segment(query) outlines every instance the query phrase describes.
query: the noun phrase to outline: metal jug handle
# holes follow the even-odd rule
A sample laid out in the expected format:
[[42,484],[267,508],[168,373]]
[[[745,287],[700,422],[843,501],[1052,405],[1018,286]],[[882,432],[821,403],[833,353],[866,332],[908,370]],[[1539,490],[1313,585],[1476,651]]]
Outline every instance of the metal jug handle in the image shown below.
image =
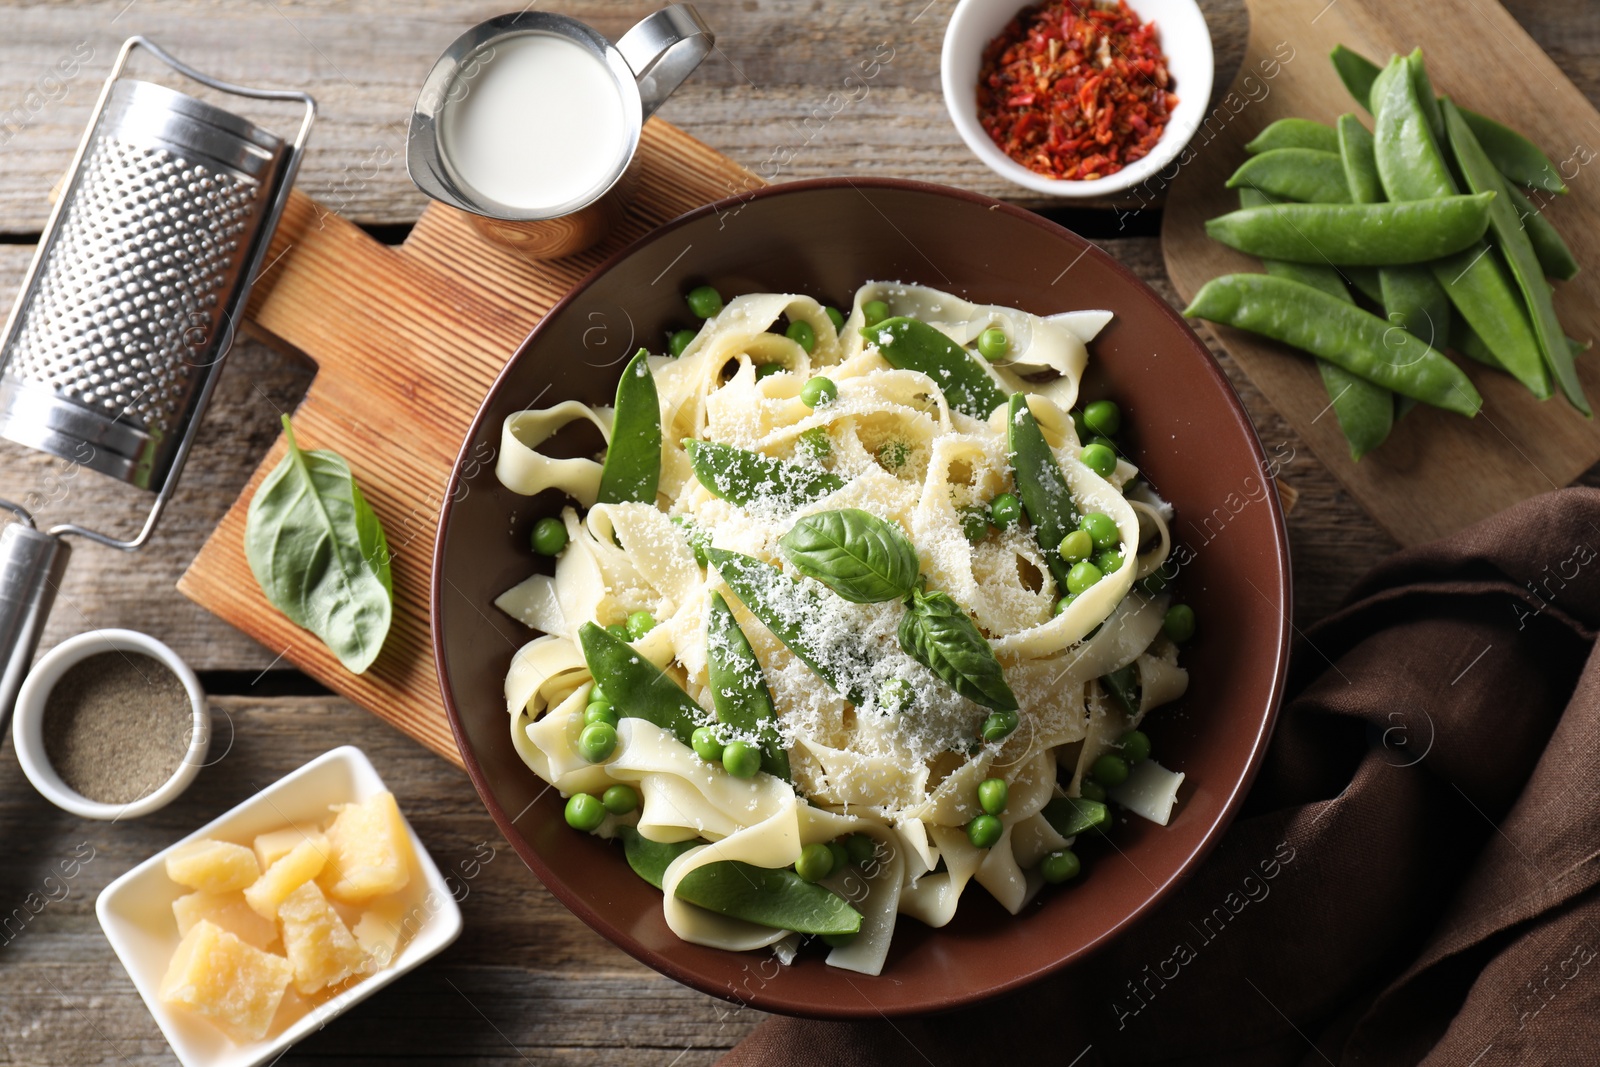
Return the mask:
[[648,119],[709,54],[715,42],[715,35],[691,4],[679,3],[655,12],[635,25],[615,45],[637,79],[643,119]]

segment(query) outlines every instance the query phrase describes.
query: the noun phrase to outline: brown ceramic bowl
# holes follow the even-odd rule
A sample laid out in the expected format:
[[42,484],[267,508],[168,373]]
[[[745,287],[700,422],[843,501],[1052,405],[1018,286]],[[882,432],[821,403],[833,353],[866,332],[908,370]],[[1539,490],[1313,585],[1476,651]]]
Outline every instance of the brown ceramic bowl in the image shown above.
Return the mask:
[[[1215,842],[1245,794],[1267,742],[1283,687],[1291,613],[1287,544],[1279,502],[1266,471],[1274,470],[1237,398],[1203,344],[1158,295],[1091,243],[1026,211],[966,192],[921,183],[827,178],[781,185],[695,211],[659,229],[602,265],[544,318],[493,385],[464,444],[442,515],[434,560],[433,636],[446,708],[470,776],[503,834],[547,888],[592,928],[644,963],[697,989],[770,1011],[820,1017],[867,1017],[947,1009],[1020,986],[1068,964],[1116,934],[1168,892]],[[527,547],[532,524],[561,506],[554,493],[524,499],[501,489],[486,458],[498,447],[501,423],[512,412],[569,398],[609,404],[622,361],[642,343],[659,350],[666,331],[690,325],[681,294],[694,285],[710,283],[724,293],[795,290],[841,306],[868,278],[912,281],[1042,314],[1089,307],[1113,310],[1115,319],[1092,345],[1086,396],[1114,396],[1123,407],[1132,456],[1176,508],[1180,593],[1197,611],[1200,633],[1184,653],[1192,684],[1183,700],[1152,715],[1146,726],[1159,759],[1188,774],[1171,826],[1119,819],[1113,848],[1085,848],[1085,871],[1073,884],[1046,892],[1019,916],[1008,915],[974,884],[950,926],[935,930],[903,917],[881,978],[837,971],[808,951],[791,967],[778,968],[763,954],[736,954],[680,942],[663,924],[659,892],[631,873],[618,847],[565,826],[561,799],[520,762],[511,745],[501,683],[514,650],[535,635],[492,607],[493,598],[539,566]],[[598,447],[593,440],[573,443],[579,453]]]

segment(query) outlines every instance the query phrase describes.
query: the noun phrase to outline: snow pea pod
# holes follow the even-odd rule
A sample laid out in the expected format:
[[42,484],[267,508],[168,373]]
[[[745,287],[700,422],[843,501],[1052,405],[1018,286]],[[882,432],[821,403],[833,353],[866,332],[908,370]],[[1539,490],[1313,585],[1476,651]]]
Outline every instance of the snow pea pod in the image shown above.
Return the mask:
[[877,346],[879,352],[892,367],[925,373],[938,385],[950,406],[974,418],[986,421],[995,409],[1006,402],[1007,396],[979,359],[933,326],[908,317],[894,317],[864,329],[863,335]]
[[1382,304],[1382,294],[1378,268],[1367,266],[1346,266],[1340,269],[1349,283],[1370,300],[1377,304]]
[[662,442],[658,394],[649,368],[647,351],[641,348],[625,367],[617,386],[610,444],[603,465],[596,499],[597,503],[655,502],[660,474]]
[[1260,256],[1302,262],[1324,262],[1339,266],[1381,266],[1429,261],[1473,245],[1486,231],[1489,195],[1447,196],[1403,203],[1355,204],[1275,204],[1233,212],[1207,221],[1206,230],[1209,236],[1235,249]]
[[1571,280],[1581,270],[1570,249],[1555,228],[1516,186],[1508,182],[1504,186],[1504,192],[1515,208],[1530,239],[1545,275],[1560,280]]
[[1198,292],[1184,314],[1262,334],[1325,359],[1393,391],[1469,417],[1477,413],[1483,403],[1473,384],[1459,368],[1421,339],[1353,305],[1305,285],[1265,275],[1233,274],[1212,279]]
[[738,861],[719,861],[693,869],[678,882],[675,895],[680,899],[720,914],[779,929],[814,935],[847,935],[859,932],[864,917],[845,900],[821,885],[804,881],[794,870],[765,868]]
[[[1457,309],[1511,373],[1539,398],[1550,395],[1549,373],[1523,299],[1498,256],[1492,254],[1484,242],[1478,239],[1465,248],[1443,257],[1429,266]],[[1419,198],[1452,195],[1458,190],[1449,167],[1434,138],[1407,71],[1411,61],[1397,56],[1375,82],[1373,101],[1378,106],[1374,149],[1383,186],[1391,199],[1421,202]],[[1475,194],[1492,202],[1498,194],[1488,190]]]
[[641,718],[673,733],[679,741],[687,745],[695,728],[709,722],[710,716],[671,679],[627,643],[593,622],[587,622],[579,630],[579,644],[591,674],[621,716]]
[[[1531,314],[1533,329],[1547,368],[1569,401],[1587,416],[1593,414],[1577,376],[1572,356],[1553,305],[1551,289],[1545,279],[1532,243],[1508,197],[1498,196],[1490,211],[1491,227]],[[1469,187],[1476,191],[1503,192],[1505,181],[1484,153],[1475,136],[1451,101],[1446,97],[1443,108],[1451,147],[1457,164]]]
[[863,683],[871,676],[872,664],[860,642],[850,634],[834,640],[825,640],[817,627],[805,628],[804,623],[824,614],[819,599],[776,567],[751,556],[712,547],[707,549],[707,558],[746,608],[799,658],[836,691],[858,706],[866,703],[868,695]]
[[1060,556],[1059,547],[1063,538],[1077,527],[1079,515],[1066,480],[1023,395],[1019,393],[1010,397],[1008,413],[1008,448],[1019,497],[1032,525],[1036,541],[1059,588],[1065,591],[1070,564]]
[[1225,183],[1228,188],[1255,188],[1271,196],[1294,201],[1314,203],[1348,203],[1350,196],[1339,155],[1335,152],[1309,148],[1278,148],[1256,155],[1246,160]]
[[657,889],[662,889],[665,870],[677,856],[706,842],[696,839],[673,843],[659,843],[644,837],[633,826],[623,825],[618,827],[618,835],[623,841],[625,858],[634,872]]
[[1083,798],[1057,797],[1047,803],[1041,813],[1057,833],[1066,838],[1071,838],[1094,829],[1107,829],[1110,825],[1110,810],[1104,803]]
[[1337,120],[1337,134],[1340,158],[1351,203],[1376,203],[1385,199],[1377,169],[1372,135],[1354,114],[1346,113]]
[[1330,53],[1330,59],[1343,84],[1354,99],[1371,113],[1372,109],[1369,103],[1372,86],[1381,70],[1379,66],[1360,54],[1341,44],[1335,46]]
[[798,507],[821,499],[843,487],[844,479],[826,470],[771,458],[761,454],[720,443],[687,439],[682,442],[697,478],[704,487],[716,496],[745,508],[760,500],[776,500],[790,507]]
[[776,731],[776,711],[759,662],[721,593],[713,590],[707,615],[707,647],[709,686],[718,720],[742,733],[758,735],[762,754],[761,766],[766,772],[786,780],[790,778],[789,760]]
[[1321,123],[1306,119],[1290,117],[1278,120],[1270,124],[1244,147],[1248,153],[1257,154],[1284,148],[1302,148],[1333,152],[1338,150],[1337,137],[1333,129]]

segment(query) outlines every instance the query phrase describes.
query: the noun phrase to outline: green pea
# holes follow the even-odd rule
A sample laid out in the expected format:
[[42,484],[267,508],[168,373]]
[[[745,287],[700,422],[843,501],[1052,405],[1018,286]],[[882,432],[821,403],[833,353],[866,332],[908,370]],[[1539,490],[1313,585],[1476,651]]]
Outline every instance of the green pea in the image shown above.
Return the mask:
[[798,320],[790,323],[785,332],[785,336],[799,344],[805,352],[810,353],[815,349],[815,333],[810,324],[804,321]]
[[1107,753],[1098,757],[1091,765],[1090,774],[1101,786],[1114,787],[1126,782],[1129,774],[1128,762],[1116,754]]
[[815,460],[819,460],[829,455],[832,450],[831,440],[825,427],[818,426],[799,434],[798,443],[801,448]]
[[720,293],[712,286],[704,285],[692,289],[687,295],[686,299],[690,312],[701,319],[713,318],[720,313],[724,305]]
[[671,356],[676,357],[680,356],[697,335],[696,331],[684,329],[672,333],[669,338],[669,351]]
[[1079,528],[1089,534],[1096,549],[1114,548],[1120,544],[1120,532],[1115,521],[1104,513],[1095,512],[1086,514],[1080,519]]
[[764,363],[757,366],[756,371],[756,376],[757,380],[761,380],[776,374],[784,372],[787,368],[781,363],[772,362],[774,363]]
[[1111,400],[1099,400],[1090,403],[1084,407],[1082,416],[1084,424],[1094,432],[1108,437],[1115,436],[1121,429],[1121,414],[1119,406]]
[[1003,358],[1009,350],[1009,339],[1003,330],[995,327],[991,327],[981,332],[978,338],[977,346],[980,355],[991,362]]
[[586,707],[583,718],[584,724],[603,723],[616,727],[620,717],[612,704],[602,701],[591,701]]
[[990,510],[980,505],[973,505],[961,509],[961,516],[963,532],[969,541],[975,543],[982,541],[987,536],[990,526]]
[[1059,552],[1064,560],[1075,563],[1090,558],[1093,553],[1095,546],[1092,536],[1085,529],[1079,529],[1067,534],[1060,543]]
[[832,871],[837,872],[843,871],[850,863],[848,851],[842,842],[837,840],[826,843],[833,861]]
[[637,809],[639,805],[639,798],[637,793],[632,787],[622,784],[617,784],[606,789],[601,797],[601,802],[607,812],[619,816],[628,814]]
[[865,325],[870,327],[876,325],[889,317],[889,306],[882,300],[871,300],[862,305],[862,309]]
[[845,320],[843,315],[838,309],[831,306],[828,306],[823,309],[825,313],[834,327],[835,331],[842,329]]
[[579,753],[590,763],[600,763],[609,758],[615,750],[618,739],[616,728],[607,722],[595,722],[585,726],[579,735],[576,746]]
[[1157,595],[1165,590],[1169,584],[1167,579],[1160,572],[1156,571],[1142,579],[1138,583],[1140,589],[1148,595],[1153,596]]
[[1095,473],[1103,478],[1108,477],[1117,469],[1117,458],[1114,452],[1103,444],[1092,443],[1085,446],[1080,453],[1079,459]]
[[1108,549],[1099,553],[1094,557],[1093,562],[1098,569],[1104,574],[1112,573],[1120,569],[1123,563],[1123,556],[1121,551]]
[[1010,493],[1001,493],[992,500],[990,506],[990,520],[998,528],[1002,530],[1008,529],[1017,524],[1021,517],[1022,509],[1020,502],[1016,496]]
[[630,634],[626,625],[622,623],[614,623],[603,627],[607,632],[624,642],[630,643],[633,639]]
[[1137,764],[1150,757],[1151,743],[1147,735],[1136,728],[1125,733],[1120,737],[1118,742],[1123,758],[1130,764]]
[[800,399],[806,406],[814,409],[834,401],[837,397],[837,387],[831,379],[823,376],[816,376],[808,380],[802,387],[800,394]]
[[889,710],[897,712],[910,707],[915,703],[915,691],[910,682],[903,678],[895,677],[887,679],[880,685],[877,698],[880,706]]
[[1080,782],[1079,796],[1083,799],[1103,803],[1106,799],[1105,789],[1098,783],[1088,778],[1084,778]]
[[534,551],[541,555],[553,557],[561,553],[568,543],[568,536],[564,523],[558,518],[546,517],[539,519],[532,530],[531,544]]
[[1054,609],[1054,613],[1059,615],[1065,612],[1077,598],[1077,594],[1069,593],[1058,600]]
[[910,446],[903,441],[891,441],[880,448],[877,453],[877,458],[882,466],[891,471],[898,470],[903,467],[909,455]]
[[591,685],[587,698],[589,703],[611,703],[610,699],[605,693],[599,683],[595,683]]
[[987,849],[997,844],[1003,835],[1004,829],[1000,819],[992,815],[984,814],[975,817],[967,825],[966,832],[971,844],[978,848]]
[[1081,872],[1081,862],[1072,850],[1063,849],[1048,854],[1040,861],[1039,870],[1045,881],[1050,884],[1059,884],[1075,878]]
[[723,759],[724,747],[713,729],[707,726],[702,726],[695,729],[691,735],[691,746],[699,757],[709,762],[719,762]]
[[987,717],[982,727],[981,734],[985,742],[998,742],[1010,735],[1019,726],[1020,718],[1016,712],[995,712]]
[[602,801],[591,794],[577,793],[568,799],[564,811],[565,819],[568,825],[577,830],[588,832],[597,829],[605,819],[607,813]]
[[845,838],[844,844],[850,863],[858,867],[863,867],[874,860],[877,854],[877,843],[872,837],[863,833],[854,833]]
[[627,630],[634,641],[643,637],[653,629],[657,624],[653,615],[648,610],[638,610],[629,614],[626,623]]
[[997,816],[1004,812],[1008,799],[1008,784],[1001,778],[990,778],[981,782],[977,788],[978,802],[984,813]]
[[727,772],[737,778],[752,778],[761,768],[761,753],[759,748],[744,741],[734,741],[724,747],[722,755],[722,765]]
[[1185,643],[1193,638],[1196,628],[1196,617],[1192,608],[1184,603],[1170,606],[1163,621],[1163,630],[1170,639],[1177,643]]
[[803,847],[795,863],[795,871],[806,882],[815,882],[827,877],[833,872],[833,855],[827,845],[819,842],[814,842]]
[[1103,578],[1103,573],[1094,563],[1087,561],[1082,561],[1073,565],[1068,574],[1067,581],[1068,590],[1074,594],[1082,594]]

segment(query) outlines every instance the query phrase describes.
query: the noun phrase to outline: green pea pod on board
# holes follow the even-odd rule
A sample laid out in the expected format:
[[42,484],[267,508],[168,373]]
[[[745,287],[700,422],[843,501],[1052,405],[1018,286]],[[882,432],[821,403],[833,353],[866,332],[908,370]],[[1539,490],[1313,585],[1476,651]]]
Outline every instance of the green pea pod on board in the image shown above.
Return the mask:
[[1339,155],[1335,152],[1306,148],[1278,148],[1250,157],[1226,181],[1227,188],[1253,188],[1276,198],[1309,203],[1347,203],[1351,200]]
[[719,443],[687,439],[682,442],[697,478],[704,487],[715,495],[741,507],[747,507],[760,500],[776,500],[790,507],[797,507],[820,500],[843,487],[845,481],[835,474],[815,467],[774,459],[758,453]]
[[672,733],[684,744],[689,744],[694,729],[707,723],[711,717],[668,676],[626,642],[591,621],[579,628],[579,644],[591,674],[605,692],[620,716],[642,718]]
[[1031,524],[1036,541],[1059,588],[1065,590],[1069,565],[1059,554],[1061,540],[1076,527],[1079,515],[1066,480],[1023,395],[1015,393],[1008,402],[1008,450],[1019,497]]
[[908,317],[894,317],[863,329],[863,335],[876,346],[884,359],[897,369],[914,370],[928,375],[941,390],[950,406],[974,418],[986,421],[995,409],[1006,402],[1007,396],[979,359],[933,326]]
[[1383,304],[1379,268],[1367,266],[1346,266],[1340,268],[1341,273],[1356,290],[1376,304]]
[[1210,220],[1204,225],[1209,236],[1230,247],[1262,257],[1343,266],[1386,266],[1430,261],[1474,245],[1487,229],[1489,195],[1448,195],[1403,203],[1349,204],[1275,204],[1236,211]]
[[1275,121],[1244,146],[1248,153],[1257,154],[1283,148],[1300,148],[1315,149],[1330,152],[1337,151],[1337,138],[1333,129],[1321,123],[1302,118],[1290,117]]
[[872,664],[865,650],[852,638],[822,644],[815,629],[807,630],[803,623],[818,616],[822,609],[805,589],[775,566],[749,556],[712,547],[707,549],[708,559],[735,595],[776,637],[838,693],[858,706],[866,703],[869,696],[862,683],[871,675]]
[[[1568,191],[1554,165],[1540,148],[1522,134],[1480,114],[1463,108],[1462,115],[1477,136],[1497,168],[1511,182],[1563,195]],[[1353,98],[1374,115],[1377,109],[1371,103],[1372,86],[1382,69],[1369,59],[1339,44],[1330,52],[1330,58],[1341,80]]]
[[759,867],[739,861],[718,861],[693,869],[677,883],[676,897],[714,912],[774,928],[815,935],[847,935],[859,932],[863,918],[848,902],[822,885],[806,882],[792,870]]
[[1203,286],[1183,314],[1256,332],[1325,359],[1393,391],[1471,417],[1481,408],[1482,399],[1466,374],[1421,339],[1353,305],[1305,285],[1265,275],[1235,274],[1212,279]]
[[[1462,355],[1484,365],[1503,372],[1505,368],[1472,329],[1464,320],[1457,319],[1453,325],[1450,341],[1451,347]],[[1573,358],[1580,356],[1592,346],[1570,337],[1564,339]]]
[[[1544,277],[1532,244],[1509,198],[1499,195],[1491,207],[1491,227],[1531,314],[1533,329],[1547,367],[1569,402],[1586,415],[1593,415],[1577,376],[1574,363],[1553,304],[1551,290]],[[1443,108],[1451,146],[1457,164],[1469,187],[1477,191],[1503,192],[1504,180],[1483,151],[1475,136],[1451,101],[1446,97]]]
[[617,387],[610,445],[607,450],[596,499],[596,503],[655,502],[661,466],[661,426],[658,394],[649,368],[647,351],[641,348],[624,369]]
[[659,843],[643,837],[634,826],[622,825],[617,828],[619,837],[623,840],[625,858],[634,872],[657,889],[662,889],[665,870],[677,856],[706,842],[697,838],[675,843]]
[[791,777],[789,761],[776,729],[777,714],[758,659],[720,592],[712,591],[707,618],[707,646],[709,685],[718,721],[744,733],[758,735],[762,754],[762,770],[786,781]]
[[1340,116],[1337,122],[1337,134],[1340,158],[1351,203],[1376,203],[1385,199],[1376,164],[1373,136],[1354,114],[1348,113]]
[[[1443,286],[1456,310],[1466,319],[1510,373],[1541,399],[1551,394],[1549,372],[1524,301],[1501,261],[1480,239],[1465,248],[1439,258],[1430,265],[1438,282]],[[1375,82],[1373,101],[1378,108],[1375,124],[1375,153],[1384,188],[1391,199],[1417,203],[1456,193],[1456,185],[1446,159],[1435,141],[1407,70],[1411,61],[1398,56]],[[1484,190],[1486,224],[1496,192]]]
[[1556,229],[1520,189],[1508,182],[1504,186],[1504,192],[1515,208],[1533,246],[1545,275],[1560,280],[1571,280],[1581,269],[1567,244]]
[[1421,46],[1414,48],[1407,58],[1407,69],[1420,105],[1436,141],[1443,145],[1446,135],[1442,110],[1427,73]]

